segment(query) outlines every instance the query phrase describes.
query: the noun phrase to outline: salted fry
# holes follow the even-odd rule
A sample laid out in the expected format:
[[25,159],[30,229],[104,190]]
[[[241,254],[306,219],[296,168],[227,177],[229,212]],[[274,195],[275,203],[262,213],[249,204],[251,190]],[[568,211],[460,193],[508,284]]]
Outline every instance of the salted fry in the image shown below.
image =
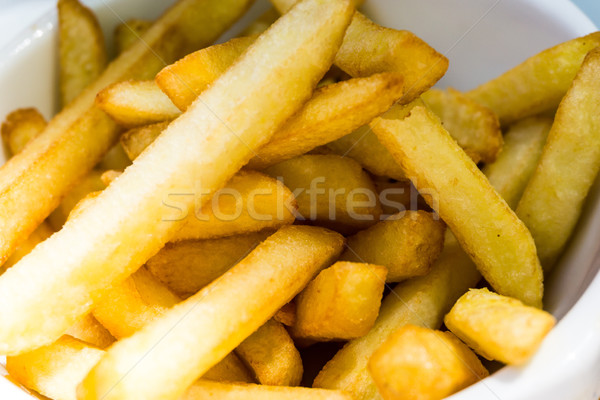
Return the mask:
[[523,120],[511,126],[504,137],[504,145],[502,151],[495,162],[487,165],[482,170],[495,190],[503,197],[511,209],[515,209],[527,185],[537,166],[550,129],[552,125],[552,119],[547,117],[532,117]]
[[[340,42],[352,12],[348,3],[342,0],[324,4],[316,0],[306,0],[280,19],[184,114],[171,124],[158,140],[80,214],[67,222],[63,229],[41,244],[0,277],[0,320],[4,321],[0,336],[0,354],[17,354],[52,342],[90,308],[109,286],[120,283],[160,249],[183,224],[180,213],[191,209],[197,199],[200,207],[248,161],[255,150],[267,141],[279,125],[292,115],[310,96],[318,81],[328,68]],[[283,76],[275,85],[271,78],[275,74]],[[290,27],[305,26],[301,33]],[[47,279],[47,270],[53,271],[52,279]],[[284,100],[280,95],[281,91],[288,94]],[[134,54],[134,48],[123,54]],[[151,27],[146,36],[156,31]],[[213,28],[216,22],[206,23]],[[220,0],[219,8],[225,7]]]
[[332,155],[303,155],[274,165],[264,170],[268,175],[279,180],[291,190],[296,196],[299,218],[346,233],[352,233],[373,225],[378,221],[381,214],[381,208],[377,198],[374,186],[369,177],[356,162],[350,159]]
[[114,40],[118,55],[128,49],[144,35],[152,25],[152,21],[137,19],[129,19],[115,28],[114,35]]
[[[362,77],[381,72],[396,72],[404,75],[405,89],[406,93],[400,102],[408,103],[435,84],[445,73],[448,67],[448,60],[432,48],[425,42],[410,32],[382,27],[374,23],[361,13],[355,12],[353,19],[347,30],[341,47],[336,56],[335,64],[344,71],[354,77]],[[286,12],[297,0],[270,0],[280,13]]]
[[12,156],[22,151],[26,144],[31,140],[43,132],[47,124],[46,120],[40,112],[34,108],[24,108],[15,110],[7,115],[5,120],[2,124],[1,129],[2,140],[5,146],[9,151]]
[[[281,307],[303,288],[317,272],[339,255],[343,244],[343,236],[321,228],[292,226],[282,228],[261,244],[243,260],[219,279],[195,295],[169,310],[164,316],[130,338],[123,340],[112,346],[107,354],[85,379],[82,386],[81,399],[99,398],[116,399],[137,396],[147,399],[177,399],[193,381],[232,350],[262,325]],[[348,13],[341,6],[348,3],[340,3],[331,10]],[[130,371],[124,379],[121,371]],[[303,6],[297,6],[296,12],[303,11]],[[303,2],[305,8],[311,2]]]
[[417,326],[408,325],[401,328],[389,337],[385,342],[373,355],[369,361],[369,371],[384,400],[411,400],[416,398],[424,400],[441,400],[478,381],[488,376],[488,372],[474,353],[463,343],[451,333],[439,331]]
[[503,125],[518,121],[520,119],[556,109],[569,88],[587,53],[596,47],[600,46],[600,31],[585,36],[565,42],[541,52],[501,75],[467,93],[470,98],[492,109],[498,116]]
[[86,87],[97,79],[105,68],[107,63],[107,58],[103,34],[98,21],[93,12],[76,0],[59,0],[57,4],[58,11],[59,55],[59,76],[61,100],[63,105],[67,105],[81,93]]
[[169,122],[161,122],[157,123],[130,129],[121,136],[120,141],[129,159],[133,161],[168,127]]
[[258,383],[265,385],[278,386],[299,386],[303,373],[302,359],[290,336],[281,323],[270,319],[255,332],[238,345],[235,352],[255,374]]
[[259,244],[274,232],[273,230],[265,230],[257,232],[214,239],[196,240],[185,240],[169,243],[154,256],[145,263],[148,270],[175,293],[181,297],[186,298],[194,294],[234,266]]
[[570,236],[581,213],[584,201],[600,169],[600,94],[600,81],[598,77],[600,70],[600,50],[596,49],[590,52],[584,62],[571,87],[562,101],[557,112],[539,163],[525,190],[517,208],[517,214],[529,229],[535,241],[542,264],[547,272],[552,268]]
[[[185,54],[211,43],[245,11],[251,0],[181,0],[163,15],[144,36],[144,43],[137,44],[110,64],[100,77],[50,122],[42,134],[32,141],[26,150],[6,162],[0,174],[0,262],[4,261],[17,245],[24,240],[50,214],[73,184],[87,173],[114,144],[120,131],[112,119],[94,106],[95,95],[102,89],[113,82],[129,79],[150,79],[164,66],[163,62],[172,62]],[[192,12],[197,8],[203,12]]]
[[485,289],[472,289],[460,298],[444,319],[446,326],[457,336],[483,357],[490,360],[497,360],[510,365],[520,365],[525,363],[537,350],[545,336],[552,328],[556,322],[553,316],[547,312],[533,307],[527,306],[515,299],[499,295]]
[[387,269],[383,266],[370,264],[345,262],[338,262],[321,272],[297,297],[296,302],[297,307],[296,321],[292,329],[294,337],[323,341],[332,340],[346,340],[363,336],[371,329],[378,315],[387,273]]
[[[543,292],[543,275],[531,234],[489,183],[483,174],[445,130],[437,117],[424,107],[418,104],[413,107],[397,108],[384,117],[374,120],[371,124],[374,131],[399,163],[418,189],[425,188],[437,193],[438,203],[436,210],[475,262],[484,277],[498,292],[521,300],[527,304],[541,307]],[[426,197],[426,201],[432,206],[431,199]]]
[[392,333],[403,326],[410,324],[435,329],[440,327],[444,315],[462,294],[477,283],[481,277],[470,259],[463,251],[452,235],[447,234],[446,243],[442,254],[435,263],[430,273],[424,276],[409,280],[399,284],[384,299],[377,319],[373,328],[364,336],[350,341],[326,364],[313,383],[314,387],[342,390],[349,393],[356,399],[368,399],[377,398],[378,391],[367,370],[367,363],[370,357]]
[[449,133],[472,159],[476,163],[482,162],[487,163],[493,162],[502,148],[503,139],[498,118],[492,110],[476,102],[457,90],[451,88],[444,91],[436,89],[431,89],[423,94],[422,98],[429,108],[438,116]]

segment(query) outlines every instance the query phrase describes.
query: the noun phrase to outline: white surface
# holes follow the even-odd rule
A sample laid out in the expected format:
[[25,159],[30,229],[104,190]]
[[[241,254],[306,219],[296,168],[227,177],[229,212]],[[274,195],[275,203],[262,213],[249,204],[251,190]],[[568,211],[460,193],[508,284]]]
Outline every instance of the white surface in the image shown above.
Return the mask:
[[[440,85],[468,89],[513,66],[536,52],[565,40],[591,32],[594,28],[590,21],[567,0],[423,0],[419,1],[367,0],[366,11],[378,22],[384,25],[412,30],[450,58],[450,70]],[[549,279],[546,297],[547,308],[562,320],[551,333],[534,359],[524,368],[505,368],[479,383],[452,397],[453,400],[497,399],[504,400],[598,400],[600,379],[600,277],[596,277],[600,247],[600,189],[595,185],[575,236],[554,275]],[[45,0],[20,2],[16,4],[0,0],[0,86],[3,90],[0,96],[0,119],[16,107],[37,106],[47,117],[56,111],[55,18],[53,12],[30,26],[31,18],[53,3]],[[148,18],[157,15],[169,2],[140,0],[116,1],[95,0],[87,2],[96,8],[106,31],[110,33],[120,21],[134,16]],[[9,382],[0,377],[0,399],[31,399]],[[257,3],[245,22],[268,6],[264,0]],[[14,39],[14,29],[19,26],[27,28]],[[572,307],[584,291],[580,301]]]

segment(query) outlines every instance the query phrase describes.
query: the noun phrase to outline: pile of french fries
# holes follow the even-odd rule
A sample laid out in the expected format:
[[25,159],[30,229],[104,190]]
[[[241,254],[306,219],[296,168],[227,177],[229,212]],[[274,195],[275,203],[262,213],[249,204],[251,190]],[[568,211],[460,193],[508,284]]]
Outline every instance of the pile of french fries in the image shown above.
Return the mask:
[[[600,32],[556,45],[469,92],[431,89],[447,70],[448,59],[410,32],[381,27],[355,9],[361,2],[344,0],[271,0],[274,7],[248,26],[240,36],[222,44],[211,44],[251,6],[252,0],[180,0],[155,21],[130,20],[117,28],[114,38],[119,54],[108,66],[103,34],[93,13],[76,0],[58,0],[61,112],[48,122],[34,109],[16,109],[2,123],[2,137],[9,160],[0,170],[0,350],[11,378],[31,391],[55,400],[196,399],[337,399],[376,400],[442,399],[488,376],[485,359],[518,366],[528,362],[556,322],[542,307],[544,274],[551,271],[573,231],[600,164]],[[336,353],[330,360],[314,356],[310,346],[322,346]]]

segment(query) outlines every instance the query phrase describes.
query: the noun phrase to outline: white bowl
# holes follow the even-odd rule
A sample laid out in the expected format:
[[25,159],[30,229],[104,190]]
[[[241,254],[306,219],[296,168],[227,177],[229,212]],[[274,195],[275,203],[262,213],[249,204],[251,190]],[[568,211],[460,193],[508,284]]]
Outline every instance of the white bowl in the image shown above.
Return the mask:
[[[450,58],[450,69],[439,85],[466,90],[495,76],[539,51],[558,43],[596,30],[593,24],[568,0],[423,0],[419,1],[367,0],[364,9],[374,20],[383,25],[413,31]],[[597,182],[592,190],[574,236],[553,275],[547,279],[546,306],[560,321],[531,361],[522,368],[504,368],[481,382],[451,397],[455,400],[493,399],[498,400],[597,400],[600,396],[600,280],[596,273],[600,265],[600,186]],[[51,12],[24,30],[0,51],[0,119],[17,107],[37,106],[48,118],[57,111],[56,32],[56,14]],[[88,3],[96,10],[108,38],[117,24],[132,17],[152,19],[173,1],[117,0],[96,0]],[[33,398],[7,379],[0,377],[0,399],[26,400]],[[222,39],[230,37],[269,6],[266,0],[258,0],[251,12]]]

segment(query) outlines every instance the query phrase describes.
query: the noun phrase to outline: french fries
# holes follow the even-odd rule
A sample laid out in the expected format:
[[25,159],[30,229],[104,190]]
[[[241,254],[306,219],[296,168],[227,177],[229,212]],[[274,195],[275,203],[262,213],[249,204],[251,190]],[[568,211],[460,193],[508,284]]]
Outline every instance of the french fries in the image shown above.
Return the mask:
[[273,319],[281,323],[286,326],[294,326],[296,319],[296,306],[294,302],[290,302],[285,305],[274,315]]
[[[486,279],[499,293],[514,297],[529,305],[541,307],[543,291],[543,273],[538,259],[534,242],[528,230],[491,186],[485,177],[473,162],[447,133],[436,116],[419,104],[403,109],[398,108],[371,123],[373,130],[399,163],[418,189],[427,188],[435,191],[439,198],[439,206],[436,210],[471,256]],[[431,199],[425,198],[431,206]]]
[[28,142],[39,135],[45,128],[47,124],[46,120],[36,108],[25,108],[23,109],[18,109],[8,114],[1,127],[1,131],[2,139],[6,149],[10,151],[10,155],[14,155],[22,151]]
[[[180,212],[192,208],[195,198],[185,193],[200,193],[200,205],[227,182],[250,158],[254,150],[266,142],[275,130],[307,100],[318,81],[328,68],[340,42],[352,12],[351,7],[342,0],[326,4],[315,4],[314,0],[306,0],[277,22],[184,114],[171,124],[142,156],[105,190],[76,218],[69,220],[63,229],[41,244],[0,277],[0,317],[5,327],[0,333],[0,354],[17,354],[52,342],[85,313],[110,285],[121,282],[158,251],[183,224]],[[289,28],[309,21],[311,25],[300,34]],[[285,76],[274,85],[272,80],[273,73]],[[173,212],[173,201],[181,201],[182,207]],[[49,269],[54,272],[51,280],[43,272]],[[280,92],[287,93],[286,99],[281,99]],[[42,331],[35,328],[41,324],[46,328]],[[134,54],[134,48],[123,54]],[[156,31],[151,27],[146,36]]]
[[492,109],[498,116],[503,125],[518,121],[520,119],[556,109],[569,88],[587,53],[596,47],[600,46],[600,31],[559,44],[532,57],[496,78],[481,85],[466,94],[474,100]]
[[59,45],[59,76],[61,100],[63,105],[67,105],[81,93],[87,86],[98,78],[106,66],[107,58],[103,34],[99,24],[93,12],[76,0],[59,0],[57,4],[58,11]]
[[51,236],[55,232],[48,223],[44,222],[36,228],[36,229],[26,240],[19,245],[11,255],[0,267],[0,274],[15,264],[32,250],[36,246]]
[[378,264],[384,266],[388,269],[387,282],[398,282],[408,278],[426,275],[443,249],[445,225],[433,214],[423,211],[407,211],[390,217],[363,231],[359,232],[348,239],[347,248],[340,258],[349,261]]
[[120,141],[129,159],[133,161],[168,127],[169,122],[161,122],[157,123],[130,129],[121,136]]
[[[405,94],[402,98],[401,103],[408,103],[435,84],[445,73],[448,67],[448,60],[415,35],[408,31],[400,31],[379,26],[360,13],[356,11],[351,23],[347,30],[342,44],[335,58],[335,64],[341,69],[353,77],[362,77],[381,72],[396,72],[403,75],[405,86]],[[270,0],[279,12],[285,13],[297,0]]]
[[114,35],[114,40],[117,51],[120,54],[134,45],[148,30],[152,26],[152,22],[150,21],[138,19],[129,19],[115,28]]
[[[130,398],[135,395],[145,399],[162,398],[178,398],[192,382],[232,350],[259,327],[306,285],[315,274],[340,254],[343,243],[342,235],[320,228],[291,226],[282,228],[259,246],[244,259],[214,283],[168,311],[164,317],[151,324],[130,338],[116,343],[83,381],[81,399],[103,398],[107,399]],[[296,13],[304,12],[303,7],[310,7],[323,13],[327,11],[313,5],[309,1],[294,9]],[[332,12],[346,12],[345,2],[330,7]],[[123,371],[130,371],[124,379]]]
[[369,399],[378,398],[377,389],[367,369],[367,364],[370,357],[392,333],[401,327],[410,324],[435,329],[439,328],[446,313],[463,293],[478,282],[481,277],[471,260],[463,251],[452,235],[447,234],[443,252],[435,263],[430,273],[424,276],[409,280],[399,284],[384,299],[377,319],[374,326],[365,336],[349,341],[324,367],[314,381],[313,387],[343,390],[357,399]]
[[389,337],[385,342],[373,355],[369,361],[369,371],[384,400],[407,400],[411,399],[434,400],[440,400],[488,376],[488,372],[474,353],[451,333],[432,330],[427,328],[410,325],[401,328]]
[[482,170],[491,184],[513,210],[517,207],[519,200],[538,164],[549,131],[552,125],[552,119],[547,117],[532,117],[523,120],[511,126],[504,137],[504,146],[496,161],[485,166]]
[[345,233],[351,233],[375,224],[381,215],[381,208],[372,182],[369,177],[356,162],[350,159],[332,155],[304,155],[274,165],[264,170],[268,175],[279,180],[295,194],[298,206],[298,217]]
[[536,244],[541,262],[547,272],[551,269],[570,236],[580,215],[584,200],[600,169],[600,118],[599,96],[600,84],[598,77],[600,70],[600,50],[596,49],[587,55],[571,87],[562,101],[557,112],[539,163],[521,198],[516,212],[531,232]]
[[343,262],[338,262],[332,266],[320,272],[318,276],[299,294],[296,300],[297,310],[295,323],[291,331],[295,337],[321,341],[353,339],[365,335],[372,327],[378,314],[388,269],[382,266],[370,264]]
[[[144,36],[144,43],[137,44],[110,64],[100,77],[50,122],[42,134],[32,141],[23,152],[9,160],[3,167],[0,176],[0,219],[2,226],[0,233],[0,262],[4,262],[10,254],[51,212],[74,183],[88,172],[117,139],[120,130],[110,118],[94,106],[94,100],[97,93],[109,84],[126,79],[150,79],[163,66],[162,62],[171,62],[187,53],[212,42],[244,12],[251,0],[181,0],[163,15]],[[192,12],[196,7],[202,7],[202,12]]]
[[501,361],[507,364],[516,365],[524,364],[535,352],[546,335],[555,324],[555,319],[551,314],[533,307],[526,306],[518,300],[493,293],[485,289],[472,289],[458,300],[444,320],[447,327],[457,336],[482,356],[487,359]]
[[422,98],[427,105],[441,120],[445,128],[476,164],[481,161],[485,163],[493,162],[502,148],[503,140],[498,119],[492,110],[479,104],[462,93],[451,88],[445,91],[432,89],[423,94]]
[[67,330],[65,334],[101,349],[105,349],[115,342],[115,338],[100,323],[91,313],[88,313]]

